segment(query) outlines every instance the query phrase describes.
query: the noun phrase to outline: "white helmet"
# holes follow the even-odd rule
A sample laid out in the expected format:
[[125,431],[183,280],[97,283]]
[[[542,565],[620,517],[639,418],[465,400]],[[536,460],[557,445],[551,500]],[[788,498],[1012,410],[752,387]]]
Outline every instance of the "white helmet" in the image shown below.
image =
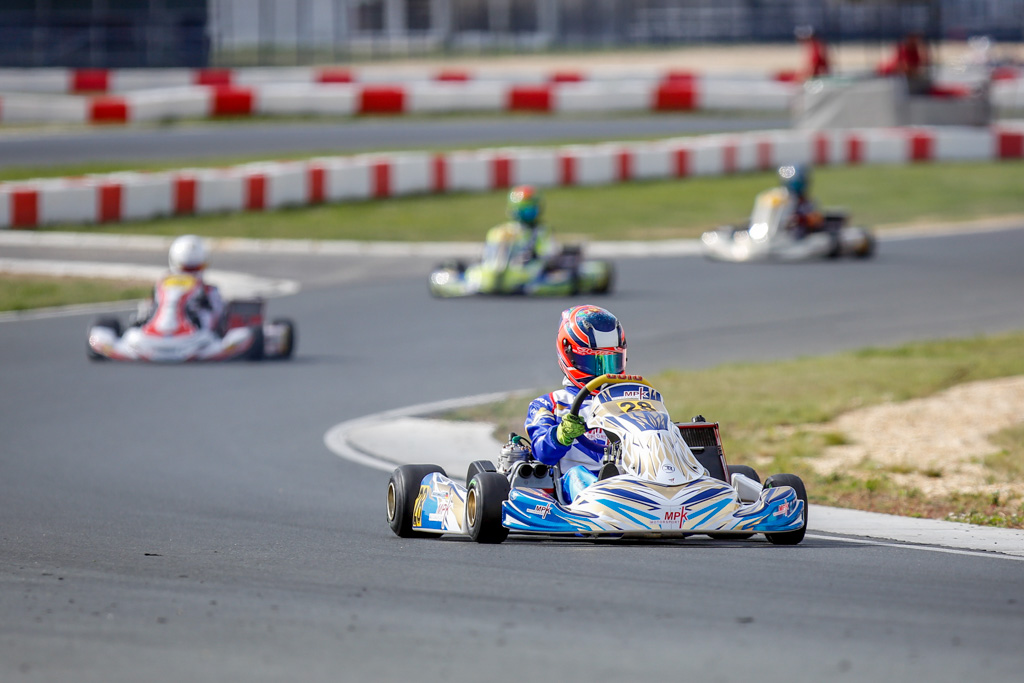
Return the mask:
[[168,261],[170,269],[175,273],[188,272],[199,272],[207,266],[207,251],[202,239],[194,235],[183,235],[174,240],[169,250]]

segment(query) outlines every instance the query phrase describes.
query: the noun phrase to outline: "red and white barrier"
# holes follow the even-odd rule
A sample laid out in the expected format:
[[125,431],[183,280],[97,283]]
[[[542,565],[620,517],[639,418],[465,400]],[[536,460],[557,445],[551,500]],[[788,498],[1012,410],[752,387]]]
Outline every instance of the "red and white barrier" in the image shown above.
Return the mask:
[[[359,66],[200,68],[134,69],[0,68],[0,92],[63,94],[88,93],[122,94],[138,90],[195,86],[257,86],[271,84],[315,84],[319,83],[384,84],[499,82],[529,85],[620,81],[649,82],[683,79],[734,82],[797,82],[796,71],[698,72],[654,66],[632,65],[553,69],[517,65],[510,68],[494,67],[445,67],[437,68],[403,67],[392,65]],[[980,67],[939,66],[935,76],[938,81],[955,83],[989,78],[994,82],[1024,80],[1024,69],[1013,66],[996,67],[990,70]]]
[[191,85],[134,91],[117,95],[78,96],[70,95],[8,94],[0,96],[0,123],[51,123],[120,124],[186,118],[229,117],[261,115],[331,115],[338,116],[470,112],[521,112],[558,113],[616,111],[684,111],[702,109],[774,111],[786,110],[797,86],[781,82],[748,83],[695,80],[574,82],[529,84],[494,81],[451,82],[425,82],[401,84],[296,83],[253,85]]
[[543,148],[518,147],[441,153],[403,152],[319,158],[304,161],[266,162],[214,169],[191,169],[154,173],[125,172],[92,176],[0,183],[0,228],[29,229],[44,225],[144,220],[168,216],[266,210],[331,202],[370,200],[413,195],[489,191],[526,183],[541,186],[603,185],[636,181],[722,175],[772,169],[787,163],[807,163],[816,165],[895,164],[975,160],[1024,159],[1024,122],[986,128],[930,127],[812,131],[786,130],[714,135],[653,141],[610,143]]
[[648,66],[602,67],[579,69],[513,68],[422,68],[385,65],[356,67],[274,67],[179,69],[134,69],[0,68],[0,92],[13,92],[57,94],[92,93],[121,94],[134,91],[202,85],[213,86],[257,86],[271,84],[390,84],[439,83],[462,84],[473,82],[532,84],[554,84],[619,81],[637,81],[658,82],[675,78],[709,78],[733,81],[793,81],[792,74],[763,72],[696,74],[692,72]]

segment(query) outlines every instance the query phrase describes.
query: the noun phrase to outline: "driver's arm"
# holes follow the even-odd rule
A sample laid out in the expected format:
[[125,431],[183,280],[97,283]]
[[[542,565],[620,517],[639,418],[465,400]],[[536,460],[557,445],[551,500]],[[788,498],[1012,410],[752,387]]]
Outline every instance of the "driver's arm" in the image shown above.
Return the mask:
[[554,406],[548,395],[531,401],[528,411],[525,426],[533,448],[534,457],[543,463],[553,465],[568,453],[570,446],[559,443],[557,439],[557,428],[560,420],[554,413]]

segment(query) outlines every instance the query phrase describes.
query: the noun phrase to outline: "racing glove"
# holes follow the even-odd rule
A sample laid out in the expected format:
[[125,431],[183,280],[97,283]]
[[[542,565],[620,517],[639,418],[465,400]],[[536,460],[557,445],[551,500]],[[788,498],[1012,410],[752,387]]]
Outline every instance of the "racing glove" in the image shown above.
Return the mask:
[[556,435],[557,441],[565,446],[569,446],[578,437],[584,434],[586,430],[586,426],[582,418],[577,415],[569,414],[563,417],[557,428]]

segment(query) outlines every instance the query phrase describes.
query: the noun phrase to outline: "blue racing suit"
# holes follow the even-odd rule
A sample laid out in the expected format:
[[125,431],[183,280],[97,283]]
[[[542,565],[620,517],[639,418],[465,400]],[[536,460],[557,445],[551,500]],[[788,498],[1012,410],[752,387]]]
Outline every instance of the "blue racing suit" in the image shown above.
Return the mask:
[[[525,427],[532,444],[534,457],[541,462],[551,466],[558,464],[563,474],[558,484],[563,500],[571,502],[579,492],[597,480],[597,475],[607,442],[607,438],[602,429],[591,429],[568,446],[562,445],[557,439],[557,427],[562,417],[568,413],[572,403],[580,389],[573,385],[569,384],[563,388],[536,398],[529,404]],[[580,415],[585,421],[589,415],[592,398],[588,398],[581,406]]]

